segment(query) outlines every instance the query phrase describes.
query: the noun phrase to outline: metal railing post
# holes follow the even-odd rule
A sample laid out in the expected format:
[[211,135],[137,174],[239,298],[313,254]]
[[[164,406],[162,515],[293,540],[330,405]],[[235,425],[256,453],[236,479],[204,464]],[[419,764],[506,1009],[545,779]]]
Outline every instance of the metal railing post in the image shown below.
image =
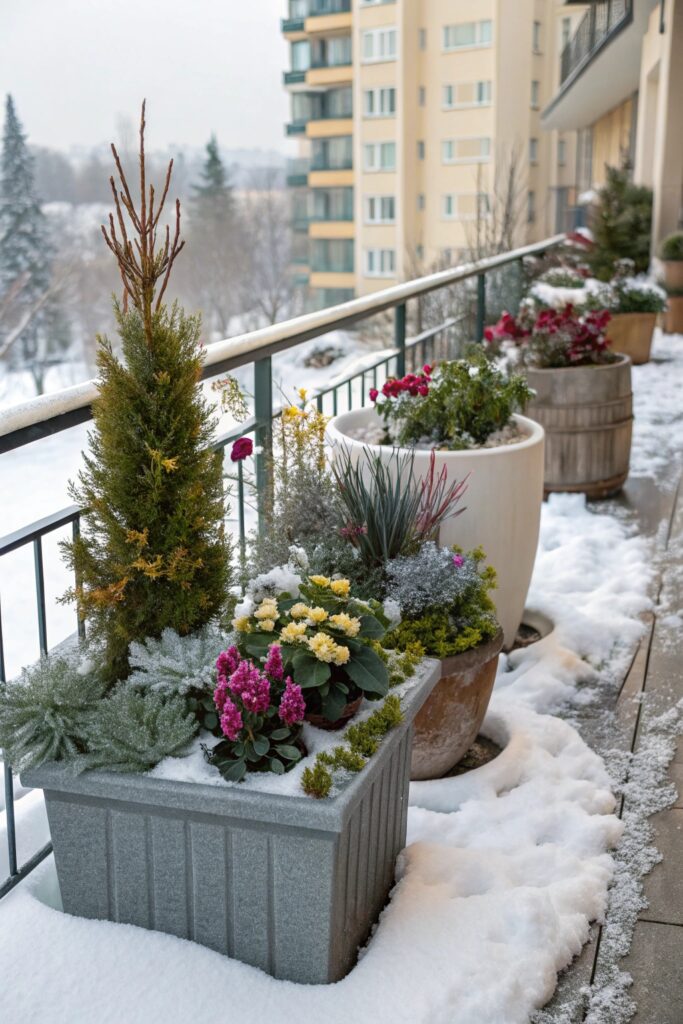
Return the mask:
[[483,341],[486,315],[486,276],[484,272],[477,275],[477,299],[476,322],[476,340],[480,342]]
[[273,412],[272,389],[272,361],[270,356],[256,361],[254,365],[254,413],[256,421],[255,437],[256,443],[256,475],[258,522],[260,532],[265,526],[265,513],[267,508],[269,491],[270,456],[272,448],[272,418]]
[[394,334],[394,343],[397,350],[397,377],[403,377],[406,372],[405,347],[406,341],[406,303],[401,303],[395,307]]

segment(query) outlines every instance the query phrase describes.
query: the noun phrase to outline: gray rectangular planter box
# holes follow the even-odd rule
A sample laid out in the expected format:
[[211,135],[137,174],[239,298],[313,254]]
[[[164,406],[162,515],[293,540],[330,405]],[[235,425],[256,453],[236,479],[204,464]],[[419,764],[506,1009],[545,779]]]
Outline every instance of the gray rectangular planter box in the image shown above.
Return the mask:
[[97,771],[76,776],[63,763],[50,763],[22,774],[21,783],[44,791],[64,911],[81,916],[128,923],[190,939],[260,968],[274,976],[307,983],[335,982],[350,970],[391,889],[396,856],[405,845],[413,719],[440,676],[439,662],[428,660],[420,670],[417,683],[403,698],[404,721],[387,735],[363,771],[352,777],[336,796],[322,800],[266,793],[241,787],[218,787]]

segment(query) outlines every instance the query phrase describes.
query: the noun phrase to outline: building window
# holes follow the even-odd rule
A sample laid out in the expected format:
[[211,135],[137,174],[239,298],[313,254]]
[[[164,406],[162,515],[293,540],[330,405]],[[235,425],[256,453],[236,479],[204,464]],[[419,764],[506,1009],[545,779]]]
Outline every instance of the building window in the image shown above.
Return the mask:
[[562,51],[566,47],[570,40],[571,34],[571,18],[567,17],[563,17],[561,25],[561,43]]
[[369,277],[391,277],[395,276],[396,268],[395,249],[365,249],[365,275]]
[[374,6],[391,3],[395,3],[397,0],[359,0],[361,6]]
[[415,246],[415,253],[416,259],[420,262],[422,262],[424,258],[424,249],[423,245],[419,244]]
[[395,27],[379,28],[367,30],[362,33],[362,63],[370,63],[396,60],[397,49],[397,31]]
[[395,197],[391,196],[365,196],[365,222],[368,224],[391,224],[395,223]]
[[396,166],[396,146],[395,142],[383,142],[366,144],[363,146],[364,156],[363,164],[365,172],[390,171],[394,171]]
[[492,81],[479,81],[477,82],[464,82],[444,85],[442,95],[443,109],[456,109],[490,105],[492,96]]
[[424,107],[426,103],[426,90],[424,86],[420,86],[418,89],[418,102],[419,106]]
[[532,38],[532,46],[533,52],[537,54],[541,53],[541,31],[542,27],[540,21],[533,21]]
[[534,223],[536,219],[536,193],[533,191],[529,191],[527,198],[527,223]]
[[352,136],[339,136],[312,140],[311,155],[311,170],[331,170],[350,169],[353,165]]
[[325,67],[346,66],[352,63],[351,35],[335,36],[328,39],[323,38],[314,42],[312,53],[312,66],[317,67]]
[[538,138],[531,138],[529,141],[529,161],[532,165],[537,164],[538,160]]
[[566,165],[566,141],[562,139],[558,140],[557,154],[557,158],[558,166],[563,167]]
[[485,193],[478,193],[457,193],[442,195],[442,217],[446,220],[472,221],[485,218],[489,215],[490,209],[489,196]]
[[369,89],[364,91],[364,117],[387,117],[394,116],[396,111],[396,89],[393,87],[377,87],[379,88]]
[[447,139],[442,142],[442,160],[444,164],[467,163],[477,163],[489,161],[490,155],[490,138],[460,138],[458,139]]
[[532,80],[531,85],[531,105],[532,109],[538,109],[540,104],[540,83],[536,80]]
[[425,142],[422,140],[417,140],[417,156],[418,160],[425,160]]
[[417,207],[418,211],[424,211],[425,207],[425,197],[424,193],[420,193],[417,197]]
[[294,42],[290,44],[291,68],[294,71],[305,71],[310,68],[311,60],[311,50],[309,40],[302,41]]
[[419,50],[425,50],[427,43],[427,34],[425,28],[420,28],[418,33]]
[[493,27],[491,19],[475,22],[470,22],[444,26],[443,31],[443,48],[447,51],[466,48],[490,46],[493,38]]

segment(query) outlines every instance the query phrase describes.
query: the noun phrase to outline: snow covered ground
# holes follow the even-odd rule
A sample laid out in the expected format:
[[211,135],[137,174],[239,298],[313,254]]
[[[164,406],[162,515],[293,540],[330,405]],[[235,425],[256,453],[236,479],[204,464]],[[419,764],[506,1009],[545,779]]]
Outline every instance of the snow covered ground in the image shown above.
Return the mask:
[[[653,539],[638,536],[627,518],[587,508],[581,496],[554,496],[543,508],[541,539],[528,605],[552,619],[556,627],[543,641],[503,658],[484,732],[505,749],[497,759],[465,776],[411,785],[408,846],[401,856],[393,895],[356,967],[347,978],[333,986],[299,986],[269,978],[261,972],[186,941],[128,926],[64,916],[51,858],[0,903],[0,976],[13,981],[0,992],[0,1018],[10,1024],[87,1024],[94,1019],[106,1024],[182,1024],[195,1018],[211,1024],[245,1019],[283,1024],[298,1019],[335,1024],[522,1024],[553,995],[558,971],[571,961],[588,937],[591,920],[602,920],[615,867],[612,852],[624,828],[615,811],[614,783],[605,764],[564,718],[599,712],[601,691],[618,686],[643,630],[640,614],[650,609],[656,562]],[[635,369],[636,416],[633,469],[636,476],[663,474],[683,448],[683,410],[674,385],[683,381],[683,338],[657,338],[654,363]],[[17,802],[18,830],[27,851],[45,841],[46,825],[40,794],[32,793]],[[656,772],[637,775],[643,790],[643,814],[648,812],[648,787],[659,785]],[[669,737],[680,728],[680,714],[664,724]]]

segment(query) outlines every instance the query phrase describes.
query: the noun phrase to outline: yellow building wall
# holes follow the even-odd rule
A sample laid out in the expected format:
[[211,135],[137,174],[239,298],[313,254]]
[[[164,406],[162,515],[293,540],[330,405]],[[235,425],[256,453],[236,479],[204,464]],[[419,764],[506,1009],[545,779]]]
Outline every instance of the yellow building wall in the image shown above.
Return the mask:
[[606,182],[606,166],[620,166],[630,150],[631,134],[633,125],[634,103],[633,99],[629,98],[592,125],[592,187],[599,188]]

